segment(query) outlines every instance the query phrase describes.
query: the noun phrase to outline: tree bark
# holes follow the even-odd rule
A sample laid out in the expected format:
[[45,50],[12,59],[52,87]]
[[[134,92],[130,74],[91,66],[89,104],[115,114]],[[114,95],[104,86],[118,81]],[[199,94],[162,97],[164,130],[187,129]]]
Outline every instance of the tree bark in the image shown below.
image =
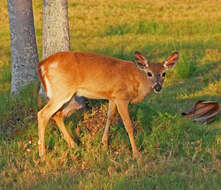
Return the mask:
[[[70,49],[69,24],[68,26],[68,11],[67,0],[43,0],[43,59],[57,52],[64,51],[69,51]],[[65,129],[63,121],[64,117],[68,117],[69,113],[73,113],[76,110],[84,107],[84,102],[79,101],[76,97],[72,97],[68,102],[62,102],[65,104],[61,104],[56,111],[58,115],[61,114],[61,119],[59,115],[56,120],[56,113],[53,119],[55,120],[62,132],[67,138],[66,139],[70,145],[73,145],[74,143],[69,134]],[[41,125],[38,123],[39,131],[39,154],[43,159],[45,156],[45,140],[44,134],[42,138],[42,134],[45,132],[40,129]],[[39,93],[42,98],[38,100],[46,99],[46,94],[41,84],[41,88]],[[68,113],[62,113],[66,107]],[[47,108],[48,103],[40,112]],[[50,86],[50,80],[48,84]],[[80,100],[84,100],[81,97]],[[42,101],[39,101],[40,105]],[[49,103],[53,103],[50,100]]]
[[[64,51],[69,51],[70,49],[70,37],[69,33],[68,12],[68,7],[67,0],[43,0],[43,47],[42,58],[44,59],[53,54],[57,52]],[[42,98],[46,98],[46,95],[43,89],[42,84],[39,93]]]
[[11,94],[16,94],[24,87],[32,82],[37,79],[36,65],[38,62],[38,55],[35,35],[34,24],[33,12],[32,7],[32,0],[8,0],[9,23],[10,25],[11,48],[12,60],[12,73],[11,90]]
[[45,58],[57,52],[62,51],[69,51],[70,49],[70,38],[69,34],[68,13],[68,9],[67,0],[43,0],[44,4],[43,9],[43,58]]
[[[43,59],[57,52],[64,51],[70,51],[70,37],[69,33],[68,12],[68,5],[67,0],[43,0]],[[74,105],[74,109],[77,109],[77,107],[86,107],[85,103],[84,98],[80,97],[75,97],[76,107]],[[47,96],[46,95],[43,89],[42,84],[41,87],[39,94],[40,94],[42,98]]]

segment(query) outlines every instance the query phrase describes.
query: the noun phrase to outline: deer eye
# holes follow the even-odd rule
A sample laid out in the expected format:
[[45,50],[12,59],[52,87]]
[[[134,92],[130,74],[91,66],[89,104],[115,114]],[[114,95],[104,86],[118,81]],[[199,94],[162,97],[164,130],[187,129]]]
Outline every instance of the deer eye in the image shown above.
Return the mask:
[[148,77],[152,77],[152,73],[151,72],[147,72]]
[[162,74],[162,77],[165,77],[166,75],[166,73],[164,71]]

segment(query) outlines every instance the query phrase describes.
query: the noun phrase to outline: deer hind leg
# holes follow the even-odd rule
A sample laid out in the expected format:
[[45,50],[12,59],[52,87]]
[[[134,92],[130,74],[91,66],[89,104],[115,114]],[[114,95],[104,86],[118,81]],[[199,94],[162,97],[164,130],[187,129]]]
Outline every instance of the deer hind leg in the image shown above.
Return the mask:
[[111,120],[113,116],[116,111],[116,104],[112,101],[110,99],[109,104],[109,106],[107,116],[107,120],[103,135],[102,139],[102,143],[103,143],[105,148],[107,148],[108,144],[109,129],[111,122]]
[[53,118],[55,121],[59,129],[63,135],[63,136],[65,140],[68,144],[69,145],[73,148],[75,145],[76,144],[67,130],[64,123],[63,118],[63,110],[61,110],[57,112],[53,117]]
[[67,102],[69,101],[69,100],[72,96],[68,95],[70,96],[66,95],[68,96],[61,96],[57,98],[55,97],[50,99],[48,103],[38,112],[38,127],[39,143],[38,141],[39,147],[39,156],[43,159],[44,159],[45,153],[45,129],[47,124],[49,120],[52,116],[54,114]]
[[73,148],[76,144],[67,130],[64,123],[63,119],[68,117],[74,112],[80,109],[85,107],[85,105],[83,101],[78,98],[77,97],[77,100],[75,96],[73,96],[70,101],[63,106],[53,117],[53,118],[56,122],[56,125],[57,123],[59,129],[63,135],[63,136],[65,140],[68,144],[69,145]]
[[130,119],[128,108],[128,101],[122,101],[120,100],[116,101],[118,111],[122,119],[127,132],[128,133],[131,145],[132,146],[133,156],[138,159],[138,158],[142,156],[141,155],[138,150],[136,146],[134,138],[133,127],[132,123]]

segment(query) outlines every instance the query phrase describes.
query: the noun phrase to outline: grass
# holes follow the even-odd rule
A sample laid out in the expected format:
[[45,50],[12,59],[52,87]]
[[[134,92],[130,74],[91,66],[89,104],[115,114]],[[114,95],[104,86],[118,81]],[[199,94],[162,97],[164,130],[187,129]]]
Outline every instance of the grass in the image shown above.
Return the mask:
[[[136,134],[136,143],[142,153],[142,159],[137,161],[132,158],[129,140],[119,116],[115,118],[110,133],[110,145],[108,151],[104,150],[101,144],[101,139],[105,123],[107,107],[106,101],[88,101],[92,108],[86,111],[79,111],[64,122],[79,144],[74,149],[68,148],[55,124],[50,121],[46,131],[46,137],[47,157],[45,163],[41,163],[38,154],[38,141],[36,115],[38,110],[37,101],[32,94],[32,86],[27,87],[16,97],[9,97],[11,73],[10,39],[7,9],[7,2],[3,1],[0,11],[0,179],[0,189],[102,189],[111,189],[115,190],[124,189],[182,190],[187,189],[215,189],[221,189],[221,114],[212,124],[204,125],[182,118],[180,114],[194,103],[201,99],[217,101],[221,104],[221,45],[221,5],[218,0],[190,0],[182,1],[158,0],[154,1],[138,0],[105,1],[95,0],[81,0],[77,1],[69,0],[69,18],[72,50],[90,51],[104,54],[124,59],[133,60],[133,51],[138,50],[145,54],[150,61],[162,61],[174,51],[180,51],[180,59],[174,70],[168,73],[162,93],[158,95],[153,94],[139,104],[130,106],[130,111]],[[36,0],[33,4],[38,51],[41,58],[42,50],[42,1]]]

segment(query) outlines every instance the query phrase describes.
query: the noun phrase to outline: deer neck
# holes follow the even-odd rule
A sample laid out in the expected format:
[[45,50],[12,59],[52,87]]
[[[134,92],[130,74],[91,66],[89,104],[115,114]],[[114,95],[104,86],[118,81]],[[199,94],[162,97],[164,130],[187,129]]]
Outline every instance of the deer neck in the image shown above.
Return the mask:
[[143,73],[143,77],[142,78],[143,82],[141,84],[142,93],[144,97],[144,98],[153,92],[152,84],[147,77],[146,73]]
[[142,73],[139,78],[139,86],[138,90],[137,95],[131,102],[131,104],[135,104],[141,101],[148,95],[153,92],[152,86],[145,73],[143,72],[141,71],[139,72],[142,72]]

